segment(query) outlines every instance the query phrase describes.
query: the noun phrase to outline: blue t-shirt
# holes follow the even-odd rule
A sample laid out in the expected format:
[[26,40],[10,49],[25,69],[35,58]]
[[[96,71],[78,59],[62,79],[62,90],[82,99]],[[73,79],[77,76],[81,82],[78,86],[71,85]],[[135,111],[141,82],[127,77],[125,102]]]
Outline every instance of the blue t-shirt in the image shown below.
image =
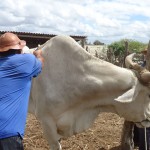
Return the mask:
[[41,63],[34,55],[30,54],[13,54],[6,57],[1,57],[0,60],[0,139],[13,136],[19,135],[24,136],[24,132],[26,121],[28,107],[28,103],[31,85],[31,83],[32,77],[36,77],[41,71],[42,65]]

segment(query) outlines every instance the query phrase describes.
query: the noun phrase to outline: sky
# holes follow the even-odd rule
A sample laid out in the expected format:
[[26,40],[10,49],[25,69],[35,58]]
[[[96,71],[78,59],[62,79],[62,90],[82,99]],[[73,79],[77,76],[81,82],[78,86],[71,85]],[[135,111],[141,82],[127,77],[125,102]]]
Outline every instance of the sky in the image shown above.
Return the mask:
[[130,0],[1,0],[0,5],[0,31],[10,31],[23,32],[40,33],[62,35],[60,34],[70,35],[83,36],[87,36],[87,42],[93,42],[97,40],[106,44],[110,44],[115,41],[123,39],[132,39],[141,42],[148,43],[150,39],[150,0],[138,0],[134,1]]

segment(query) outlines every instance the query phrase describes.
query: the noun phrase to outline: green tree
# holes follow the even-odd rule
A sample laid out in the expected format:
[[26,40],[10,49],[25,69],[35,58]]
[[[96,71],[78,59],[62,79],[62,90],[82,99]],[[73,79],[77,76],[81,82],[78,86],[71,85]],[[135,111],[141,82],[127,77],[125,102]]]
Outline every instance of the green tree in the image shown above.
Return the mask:
[[112,43],[107,47],[110,48],[113,50],[115,56],[117,56],[124,53],[125,49],[125,47],[124,40],[119,40],[121,41],[117,41]]
[[137,53],[146,48],[147,46],[147,44],[137,41],[131,39],[128,39],[124,40],[116,41],[112,43],[108,46],[109,50],[111,50],[114,56],[113,60],[112,58],[113,62],[111,63],[115,63],[118,62],[119,66],[124,66],[124,59],[127,53],[126,51],[125,53],[125,43],[127,40],[128,44],[128,52],[131,53],[135,52]]
[[129,40],[128,41],[129,46],[128,44],[129,48],[128,46],[129,52],[136,52],[136,53],[141,51],[147,47],[147,44],[137,41],[131,39]]
[[[147,44],[137,41],[131,39],[127,39],[126,41],[128,41],[128,50],[130,53],[135,52],[139,52],[145,48],[146,48]],[[124,54],[125,50],[125,40],[121,40],[119,41],[118,41],[111,43],[108,47],[108,48],[112,48],[115,56],[117,56],[121,54],[121,55]]]
[[103,45],[105,44],[99,41],[100,40],[96,40],[92,43],[95,45]]

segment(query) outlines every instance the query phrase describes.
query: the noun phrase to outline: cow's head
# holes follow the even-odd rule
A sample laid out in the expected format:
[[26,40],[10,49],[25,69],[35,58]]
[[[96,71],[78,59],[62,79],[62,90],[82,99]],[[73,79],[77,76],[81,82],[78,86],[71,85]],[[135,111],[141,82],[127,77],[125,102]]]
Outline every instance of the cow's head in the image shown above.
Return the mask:
[[131,69],[134,71],[135,75],[135,81],[133,87],[128,90],[127,92],[115,99],[119,105],[120,109],[121,108],[123,109],[120,111],[122,116],[129,121],[133,121],[140,127],[150,127],[150,72],[146,69],[143,67],[142,67],[136,63],[133,62],[132,59],[135,54],[130,54],[132,55],[127,56],[126,60],[126,64],[127,68]]

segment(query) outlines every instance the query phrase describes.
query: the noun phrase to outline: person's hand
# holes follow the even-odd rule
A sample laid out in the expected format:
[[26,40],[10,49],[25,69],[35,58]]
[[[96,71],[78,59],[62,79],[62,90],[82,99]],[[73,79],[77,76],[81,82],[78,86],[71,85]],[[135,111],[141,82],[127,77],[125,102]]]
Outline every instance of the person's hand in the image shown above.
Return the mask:
[[42,55],[42,50],[40,49],[38,50],[36,50],[32,53],[34,54],[36,58],[40,60],[42,64],[42,68],[44,64],[44,59]]
[[38,50],[33,51],[33,54],[37,57],[41,57],[42,55],[42,50],[40,49]]

